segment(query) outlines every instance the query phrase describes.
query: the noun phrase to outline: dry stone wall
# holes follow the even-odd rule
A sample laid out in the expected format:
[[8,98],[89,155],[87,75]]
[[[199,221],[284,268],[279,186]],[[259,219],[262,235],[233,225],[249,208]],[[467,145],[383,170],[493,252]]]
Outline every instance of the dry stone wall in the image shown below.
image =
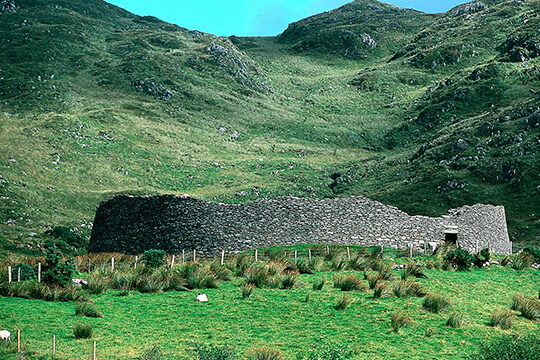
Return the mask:
[[319,199],[285,197],[262,199],[246,204],[221,204],[190,197],[172,195],[135,197],[126,195],[118,195],[110,200],[102,202],[97,210],[89,246],[89,252],[120,252],[130,254],[138,254],[150,249],[162,249],[172,254],[179,253],[183,250],[195,250],[207,256],[214,256],[223,251],[240,251],[273,245],[320,244],[345,244],[376,245],[394,248],[405,248],[411,245],[422,250],[425,243],[440,243],[444,241],[446,229],[450,226],[457,227],[459,245],[473,252],[488,246],[496,254],[510,254],[512,248],[507,229],[504,207],[480,204],[451,210],[442,217],[411,216],[396,208],[362,197]]

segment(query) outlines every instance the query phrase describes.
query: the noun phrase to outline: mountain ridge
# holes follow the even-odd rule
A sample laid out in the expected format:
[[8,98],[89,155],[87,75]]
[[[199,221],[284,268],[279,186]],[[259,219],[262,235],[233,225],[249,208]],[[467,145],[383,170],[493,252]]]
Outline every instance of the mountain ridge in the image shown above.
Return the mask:
[[[0,152],[0,229],[2,255],[40,252],[51,240],[66,251],[80,251],[44,233],[56,225],[88,237],[96,205],[117,193],[143,194],[188,193],[208,200],[237,203],[272,196],[328,197],[362,195],[397,207],[411,214],[440,215],[449,209],[481,202],[506,206],[512,240],[522,243],[539,242],[538,174],[540,74],[538,70],[539,1],[477,1],[459,6],[444,14],[425,14],[372,1],[356,1],[335,10],[302,20],[279,36],[267,38],[219,37],[171,25],[152,17],[140,17],[99,0],[83,1],[2,0],[0,7]],[[348,43],[331,34],[347,34],[341,30],[355,32]],[[397,27],[390,26],[385,11],[394,15]],[[365,14],[377,27],[365,28]],[[364,33],[378,44],[373,48]]]

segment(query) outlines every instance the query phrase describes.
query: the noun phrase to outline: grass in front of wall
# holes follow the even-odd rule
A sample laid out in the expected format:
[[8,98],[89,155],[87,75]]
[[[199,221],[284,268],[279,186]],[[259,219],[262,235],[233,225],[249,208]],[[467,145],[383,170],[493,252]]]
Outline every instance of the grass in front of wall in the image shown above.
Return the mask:
[[[266,288],[256,289],[250,297],[242,297],[243,279],[239,278],[220,284],[220,288],[203,290],[211,300],[207,303],[194,302],[197,291],[148,294],[134,292],[122,297],[117,290],[110,290],[100,295],[92,295],[93,304],[103,312],[104,318],[82,318],[74,316],[76,304],[12,298],[0,298],[0,321],[5,329],[22,329],[23,344],[30,350],[44,355],[50,351],[52,335],[56,334],[58,356],[71,359],[88,358],[94,339],[98,345],[98,357],[102,359],[135,358],[151,345],[156,345],[179,358],[188,358],[186,350],[191,348],[195,342],[229,347],[241,354],[246,354],[250,349],[264,347],[280,349],[288,360],[309,350],[310,344],[324,336],[327,341],[341,343],[348,338],[359,359],[385,359],[390,358],[429,359],[434,358],[459,359],[475,350],[481,341],[507,334],[520,334],[537,331],[539,324],[519,316],[510,330],[489,326],[492,312],[509,309],[512,298],[517,293],[536,294],[540,276],[539,270],[517,271],[510,268],[496,266],[490,269],[475,269],[470,272],[447,272],[439,270],[426,270],[429,279],[417,280],[429,291],[451,299],[453,311],[466,315],[467,323],[458,329],[445,326],[449,313],[434,314],[422,309],[422,298],[373,297],[373,292],[352,291],[347,293],[353,302],[345,310],[336,310],[335,305],[343,294],[339,289],[327,285],[320,291],[312,291],[312,284],[325,279],[326,284],[332,284],[333,272],[319,272],[313,275],[300,275],[296,287],[288,290]],[[394,311],[402,311],[412,318],[412,324],[402,328],[398,334],[392,330],[391,319]],[[78,341],[74,338],[72,328],[81,320],[93,327],[92,339]],[[362,272],[344,272],[348,274],[361,276]],[[304,301],[309,294],[309,302]]]

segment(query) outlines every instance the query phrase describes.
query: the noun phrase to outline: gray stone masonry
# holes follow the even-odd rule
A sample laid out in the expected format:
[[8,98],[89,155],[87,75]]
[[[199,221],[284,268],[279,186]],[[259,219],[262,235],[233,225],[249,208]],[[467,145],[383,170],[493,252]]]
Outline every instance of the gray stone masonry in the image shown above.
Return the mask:
[[150,249],[162,249],[171,254],[178,254],[184,250],[195,250],[202,255],[215,256],[223,251],[234,252],[274,245],[321,244],[344,244],[375,245],[393,248],[406,248],[411,245],[417,249],[424,249],[424,242],[442,243],[449,226],[458,227],[458,245],[472,252],[476,252],[488,246],[494,254],[510,254],[512,247],[508,234],[504,207],[478,204],[451,210],[443,217],[411,216],[396,208],[362,197],[323,199],[284,197],[261,199],[247,204],[226,204],[210,202],[187,196],[168,195],[135,197],[126,195],[118,195],[110,200],[102,202],[97,209],[89,247],[89,252],[118,252],[130,254],[138,254]]

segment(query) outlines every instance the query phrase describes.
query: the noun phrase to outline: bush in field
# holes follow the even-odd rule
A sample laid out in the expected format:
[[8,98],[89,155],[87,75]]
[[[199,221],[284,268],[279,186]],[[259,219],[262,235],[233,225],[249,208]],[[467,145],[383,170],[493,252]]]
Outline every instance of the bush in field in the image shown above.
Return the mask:
[[284,358],[280,350],[266,347],[261,347],[259,348],[251,349],[248,354],[248,359],[251,360],[283,360]]
[[354,275],[345,275],[347,276],[334,275],[334,288],[340,288],[341,291],[356,291],[354,290],[361,291],[366,290],[365,286],[360,278]]
[[85,324],[77,322],[73,327],[74,338],[79,339],[87,339],[92,337],[93,332],[92,325],[90,324]]
[[419,283],[413,281],[407,280],[403,280],[398,283],[396,283],[392,289],[393,294],[397,297],[401,298],[416,297],[422,297],[426,296],[426,292]]
[[523,270],[531,267],[531,266],[534,262],[534,258],[530,253],[526,252],[523,251],[516,256],[513,263],[512,264],[512,268],[516,270]]
[[512,312],[507,310],[505,311],[496,311],[491,314],[490,322],[489,325],[493,327],[499,326],[501,329],[506,330],[511,328],[513,324],[515,319],[515,314]]
[[412,318],[409,316],[400,311],[395,311],[392,313],[391,320],[391,325],[394,332],[398,334],[399,330],[405,326],[410,326],[412,323]]
[[69,259],[63,262],[61,261],[62,255],[61,253],[49,250],[48,249],[43,270],[43,282],[52,285],[58,285],[64,287],[72,284],[72,278],[75,271],[75,268],[73,260]]
[[475,259],[473,255],[466,250],[461,248],[450,252],[445,255],[444,260],[448,263],[457,266],[458,271],[469,271],[472,264]]
[[346,294],[345,294],[338,299],[338,301],[334,307],[337,310],[344,310],[350,306],[354,301],[354,299],[348,295]]
[[434,313],[438,313],[449,309],[451,305],[449,300],[445,297],[440,295],[434,294],[428,294],[424,300],[422,305],[424,309],[430,312]]
[[445,325],[454,328],[459,328],[465,324],[465,319],[464,314],[455,312],[451,314],[447,321]]
[[85,302],[81,302],[76,305],[75,311],[75,315],[77,316],[81,316],[98,318],[102,318],[103,314],[96,308],[91,304]]
[[19,263],[13,268],[12,273],[12,281],[18,281],[19,273],[20,270],[20,280],[22,281],[33,280],[37,278],[36,272],[34,270],[29,264],[23,263]]
[[196,360],[236,360],[241,358],[236,355],[232,349],[225,347],[220,347],[198,343],[194,343],[192,351],[193,357]]
[[470,360],[540,360],[540,338],[537,334],[524,335],[526,336],[520,335],[507,336],[481,343],[479,349],[472,355],[466,358]]
[[475,256],[474,264],[479,268],[483,268],[484,263],[489,262],[491,258],[491,254],[489,248],[484,248],[477,254]]
[[162,250],[151,249],[144,252],[143,257],[142,255],[141,259],[147,267],[153,268],[157,268],[163,266],[165,263],[165,259],[166,251]]

